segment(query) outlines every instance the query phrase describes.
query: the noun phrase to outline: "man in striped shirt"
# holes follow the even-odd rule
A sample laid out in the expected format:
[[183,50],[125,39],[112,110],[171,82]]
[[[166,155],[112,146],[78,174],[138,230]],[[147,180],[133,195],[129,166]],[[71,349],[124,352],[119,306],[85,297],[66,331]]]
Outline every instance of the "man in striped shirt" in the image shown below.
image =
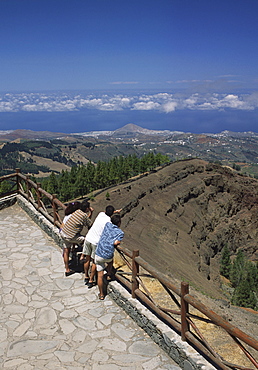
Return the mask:
[[76,244],[83,245],[85,236],[81,235],[81,231],[85,225],[89,230],[92,224],[91,218],[93,210],[94,209],[90,207],[90,203],[87,201],[83,201],[79,209],[72,213],[72,214],[65,224],[60,233],[61,236],[64,242],[63,256],[64,260],[65,268],[65,276],[69,276],[75,272],[69,268],[69,255],[72,244]]

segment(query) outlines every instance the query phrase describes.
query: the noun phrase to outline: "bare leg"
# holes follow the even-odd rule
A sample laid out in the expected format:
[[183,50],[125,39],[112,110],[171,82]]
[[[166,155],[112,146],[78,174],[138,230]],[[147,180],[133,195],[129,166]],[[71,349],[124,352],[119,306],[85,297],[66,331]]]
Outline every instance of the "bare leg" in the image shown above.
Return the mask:
[[86,263],[85,261],[84,265],[85,279],[89,279],[89,270],[91,257],[88,255],[86,255]]
[[107,277],[110,281],[111,278],[113,266],[113,260],[110,262],[108,262],[106,270],[107,270]]
[[97,280],[99,291],[99,296],[101,300],[101,297],[104,297],[104,283],[103,281],[104,271],[98,271],[98,275]]
[[63,258],[65,267],[65,271],[68,272],[70,271],[69,264],[69,260],[70,248],[64,248],[63,251]]
[[89,282],[92,283],[94,282],[94,278],[96,273],[96,265],[93,261],[92,263],[90,277],[90,278]]

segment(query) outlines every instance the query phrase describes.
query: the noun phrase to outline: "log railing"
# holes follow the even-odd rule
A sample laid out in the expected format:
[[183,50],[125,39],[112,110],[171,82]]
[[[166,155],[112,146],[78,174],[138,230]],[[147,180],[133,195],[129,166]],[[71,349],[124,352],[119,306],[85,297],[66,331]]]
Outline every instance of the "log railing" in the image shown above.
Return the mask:
[[[258,368],[258,362],[250,352],[258,351],[258,341],[245,333],[225,320],[203,304],[189,293],[189,284],[182,282],[180,288],[171,283],[167,276],[158,271],[139,256],[139,250],[132,251],[121,246],[117,246],[116,250],[126,266],[125,271],[118,268],[116,272],[116,278],[121,283],[131,292],[132,296],[139,299],[154,312],[165,322],[179,333],[183,341],[186,341],[193,345],[202,353],[221,369],[236,369],[249,370],[250,368],[235,364],[225,360],[212,347],[198,328],[196,321],[200,321],[215,325],[223,329],[226,334],[229,335],[242,351],[253,366],[252,369]],[[167,294],[178,308],[173,310],[160,305],[150,292],[146,281],[148,278],[157,280],[164,289]],[[198,314],[191,314],[189,308],[195,308]],[[250,346],[250,350],[246,349],[244,345]]]
[[17,193],[21,195],[27,199],[35,208],[37,210],[41,213],[54,225],[60,228],[62,221],[58,211],[63,210],[67,207],[62,202],[57,199],[55,193],[53,196],[41,188],[41,184],[33,182],[28,176],[21,174],[19,169],[16,169],[16,173],[4,176],[0,178],[0,183],[7,180],[13,183],[12,190],[0,195],[1,197],[5,195],[9,195]]
[[[165,275],[161,273],[139,256],[139,250],[132,251],[122,246],[117,246],[116,250],[126,267],[125,269],[118,268],[116,271],[116,279],[128,289],[131,293],[133,298],[138,298],[169,326],[179,333],[182,339],[195,347],[220,369],[236,369],[245,370],[258,369],[258,363],[254,356],[253,352],[258,351],[258,340],[248,335],[222,318],[203,304],[189,293],[189,284],[182,282],[180,289]],[[39,212],[54,225],[60,229],[62,221],[58,211],[63,210],[67,207],[54,196],[50,194],[41,188],[40,184],[34,182],[27,176],[22,175],[17,168],[16,173],[4,176],[0,178],[0,186],[2,181],[6,180],[13,183],[13,187],[10,191],[3,193],[0,192],[0,197],[12,194],[19,194],[26,198]],[[231,337],[238,347],[242,350],[252,367],[247,367],[224,360],[208,342],[197,325],[196,321],[204,322],[208,324],[212,324],[220,328]],[[148,286],[147,280],[151,278],[157,280],[166,294],[173,302],[177,309],[166,308],[159,304]],[[197,314],[189,312],[194,308]]]

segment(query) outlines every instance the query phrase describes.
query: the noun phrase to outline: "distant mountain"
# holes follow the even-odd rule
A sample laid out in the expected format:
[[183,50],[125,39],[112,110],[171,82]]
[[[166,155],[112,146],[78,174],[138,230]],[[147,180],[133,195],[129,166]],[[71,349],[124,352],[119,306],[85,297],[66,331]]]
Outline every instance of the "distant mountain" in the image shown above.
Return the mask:
[[136,134],[138,133],[146,135],[162,135],[162,136],[171,134],[172,132],[173,131],[165,130],[152,130],[146,129],[134,124],[128,124],[118,129],[113,132],[113,135],[126,134]]
[[[219,133],[213,134],[208,133],[198,134],[187,133],[178,131],[160,130],[150,130],[131,123],[124,126],[114,131],[95,131],[69,134],[44,131],[18,130],[0,131],[0,143],[13,142],[17,142],[36,141],[40,140],[49,142],[58,149],[63,162],[65,157],[69,167],[75,164],[87,163],[89,161],[96,163],[101,160],[105,161],[109,160],[115,156],[120,156],[135,155],[139,157],[148,152],[160,153],[169,156],[172,161],[189,158],[200,158],[207,161],[220,162],[231,167],[237,165],[241,167],[242,173],[248,173],[258,177],[258,134],[253,132],[236,132],[224,131]],[[31,150],[29,153],[32,157],[26,158],[31,162],[37,161],[37,165],[46,165],[46,163],[40,163],[41,159],[33,157],[36,152]],[[37,152],[46,157],[49,153],[39,149],[37,143]],[[51,165],[48,161],[49,171],[56,168],[56,164]],[[59,161],[56,157],[54,161]]]
[[134,136],[143,135],[140,137],[149,136],[162,136],[160,137],[175,135],[190,135],[194,136],[203,135],[210,137],[238,137],[243,138],[254,137],[258,138],[258,133],[250,132],[239,132],[223,131],[223,132],[214,134],[210,133],[197,134],[187,133],[181,131],[159,130],[152,130],[140,127],[140,126],[131,123],[124,126],[113,131],[93,131],[77,133],[69,133],[71,134],[57,132],[43,131],[35,131],[23,129],[13,130],[0,130],[0,141],[9,141],[19,139],[35,139],[48,140],[69,137],[106,137],[108,138],[113,137],[117,137],[120,135],[123,137],[130,136],[130,137]]
[[45,131],[36,131],[21,129],[19,129],[17,130],[0,131],[0,141],[11,141],[19,139],[38,140],[38,139],[45,140],[50,140],[55,138],[64,137],[68,134]]

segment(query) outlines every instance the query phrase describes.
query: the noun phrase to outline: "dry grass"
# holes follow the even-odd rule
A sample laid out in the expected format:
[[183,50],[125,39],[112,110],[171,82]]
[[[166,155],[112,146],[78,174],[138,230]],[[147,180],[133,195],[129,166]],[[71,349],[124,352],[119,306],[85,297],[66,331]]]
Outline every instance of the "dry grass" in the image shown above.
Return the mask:
[[[196,319],[191,319],[211,347],[225,360],[231,363],[251,369],[256,369],[247,358],[243,352],[229,335],[225,331],[225,330],[215,325]],[[144,285],[151,294],[152,298],[159,307],[161,307],[179,311],[180,309],[165,290],[157,279],[154,278],[140,277]],[[197,298],[205,305],[219,314],[214,308],[214,302],[212,305],[212,300],[206,296],[203,296],[199,293],[194,291],[190,288],[190,294]],[[124,262],[117,252],[115,252],[114,266],[121,271],[130,272],[129,267]],[[189,307],[189,311],[192,315],[196,315],[206,319],[208,318],[193,307]],[[171,316],[176,320],[180,322],[180,315],[176,315],[172,314]],[[173,281],[174,285],[180,287],[180,282],[178,281]],[[245,347],[255,356],[255,350]],[[139,273],[146,273],[142,268]],[[175,295],[178,302],[181,298]],[[140,290],[145,291],[141,285]],[[126,275],[129,280],[130,280],[130,276]],[[194,332],[194,330],[191,326],[191,331]]]

